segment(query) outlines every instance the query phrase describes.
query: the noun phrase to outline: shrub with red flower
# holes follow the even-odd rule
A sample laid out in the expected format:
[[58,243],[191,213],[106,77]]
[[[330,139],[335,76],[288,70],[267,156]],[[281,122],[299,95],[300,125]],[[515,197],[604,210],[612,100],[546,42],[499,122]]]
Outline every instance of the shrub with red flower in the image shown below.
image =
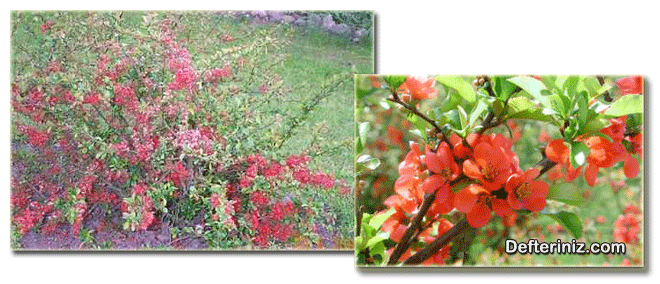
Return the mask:
[[[234,16],[195,11],[180,17],[170,12],[125,12],[143,20],[133,23],[110,12],[81,13],[59,12],[34,12],[35,17],[24,17],[17,12],[11,15],[15,33],[12,37],[12,80],[11,85],[12,153],[11,212],[12,246],[16,248],[35,248],[34,239],[74,240],[68,249],[208,248],[213,249],[344,249],[352,246],[353,231],[351,169],[337,162],[352,135],[329,142],[295,141],[314,124],[310,113],[326,106],[328,96],[340,97],[351,94],[340,90],[354,78],[348,73],[329,77],[325,82],[305,82],[304,86],[283,77],[281,68],[286,61],[284,27],[274,26],[270,37],[264,38],[260,30],[240,29],[240,36],[229,30],[213,28],[218,22],[235,23]],[[190,41],[190,31],[209,34],[213,41]],[[45,23],[33,22],[32,18],[45,18]],[[271,55],[262,59],[263,49]]]

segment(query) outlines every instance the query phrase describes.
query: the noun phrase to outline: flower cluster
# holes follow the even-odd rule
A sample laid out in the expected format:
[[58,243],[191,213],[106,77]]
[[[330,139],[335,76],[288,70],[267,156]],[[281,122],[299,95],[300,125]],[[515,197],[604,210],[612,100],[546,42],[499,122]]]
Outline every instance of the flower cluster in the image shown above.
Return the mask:
[[627,205],[623,212],[624,214],[620,215],[614,223],[614,229],[613,236],[615,241],[620,242],[629,243],[627,244],[636,243],[640,240],[638,234],[639,234],[641,230],[640,225],[640,219],[639,219],[641,215],[639,209],[631,205]]
[[[575,141],[582,142],[589,148],[589,154],[586,158],[586,166],[584,172],[584,176],[588,185],[593,187],[596,183],[597,176],[600,168],[609,168],[622,161],[624,173],[627,178],[633,178],[637,176],[639,172],[639,162],[635,156],[642,158],[642,134],[628,129],[626,125],[627,116],[623,116],[618,118],[610,119],[610,125],[600,130],[603,135],[596,135],[576,138]],[[557,164],[553,170],[555,175],[550,179],[554,180],[563,176],[566,181],[570,182],[580,175],[583,166],[574,167],[569,161],[570,149],[566,142],[562,139],[555,139],[550,142],[545,150],[545,154],[549,159]],[[567,175],[561,174],[564,169]]]

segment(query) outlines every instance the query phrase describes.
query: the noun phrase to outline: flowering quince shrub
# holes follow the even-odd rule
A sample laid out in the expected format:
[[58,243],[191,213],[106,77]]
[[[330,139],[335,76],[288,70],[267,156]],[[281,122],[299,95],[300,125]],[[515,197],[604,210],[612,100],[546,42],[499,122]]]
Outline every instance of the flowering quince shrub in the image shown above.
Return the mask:
[[[299,86],[286,83],[277,68],[285,63],[284,51],[295,31],[282,26],[246,26],[226,13],[61,12],[49,13],[16,12],[12,16],[12,71],[11,92],[12,124],[11,214],[12,244],[13,248],[62,249],[190,248],[202,249],[338,249],[351,247],[353,238],[352,175],[338,168],[323,167],[321,161],[341,150],[340,146],[327,143],[295,144],[296,134],[301,130],[317,137],[328,133],[327,128],[309,126],[310,113],[341,93],[339,87],[353,80],[350,72],[336,74],[317,86]],[[289,98],[285,92],[292,92],[301,87],[309,96]],[[281,150],[290,144],[298,145],[297,152]]]
[[[361,75],[356,77],[356,158],[357,207],[356,260],[358,265],[560,265],[641,265],[643,261],[641,167],[643,139],[643,81],[641,76],[393,76]],[[583,242],[609,241],[626,243],[628,250],[625,255],[570,256],[566,257],[536,255],[504,254],[504,239],[514,239],[524,242],[531,238],[549,241],[576,239]],[[604,217],[603,208],[611,211]],[[618,195],[624,189],[625,196]]]

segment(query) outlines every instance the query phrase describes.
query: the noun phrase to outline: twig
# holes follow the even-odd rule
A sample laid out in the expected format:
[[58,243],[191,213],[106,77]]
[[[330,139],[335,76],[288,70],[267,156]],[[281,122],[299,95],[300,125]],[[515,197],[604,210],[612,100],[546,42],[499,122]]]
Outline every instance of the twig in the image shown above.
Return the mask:
[[[421,222],[435,200],[437,190],[429,194],[425,194],[422,204],[418,212],[413,218],[400,241],[397,244],[388,262],[388,266],[389,265],[395,264],[407,249],[412,242],[410,241],[413,236],[419,229],[421,225]],[[463,181],[467,177],[463,176],[459,176],[457,179],[450,183],[450,187]]]
[[[433,242],[427,245],[415,254],[403,262],[404,265],[409,265],[418,264],[423,262],[438,252],[443,247],[455,238],[462,232],[469,227],[467,220],[463,219],[448,231]],[[544,157],[537,165],[543,167],[540,171],[539,177],[546,172],[556,164],[555,162],[551,161]],[[389,265],[395,264],[400,254],[394,262],[390,259]],[[394,257],[394,251],[392,255]]]
[[[442,135],[442,130],[437,124],[435,121],[429,118],[414,107],[402,101],[396,92],[392,92],[393,98],[387,98],[387,100],[391,101],[400,105],[412,112],[414,114],[423,119],[433,126],[437,133],[441,133]],[[441,139],[449,145],[450,149],[454,147],[452,145],[450,142],[447,137],[443,134],[441,138]]]
[[[605,93],[603,95],[605,99],[605,101],[610,102],[612,102],[612,98],[609,93],[609,91],[605,91]],[[598,81],[599,81],[599,83],[602,87],[605,83],[604,78],[603,76],[596,76]]]
[[421,250],[403,262],[404,265],[413,265],[421,263],[429,258],[446,245],[457,236],[466,229],[469,228],[469,225],[465,218],[455,225],[448,231],[430,244],[426,246]]

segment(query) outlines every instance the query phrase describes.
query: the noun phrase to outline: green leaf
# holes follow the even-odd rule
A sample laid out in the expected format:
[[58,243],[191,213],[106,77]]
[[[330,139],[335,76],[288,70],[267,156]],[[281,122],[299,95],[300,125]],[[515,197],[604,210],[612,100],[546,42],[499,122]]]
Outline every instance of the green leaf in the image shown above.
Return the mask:
[[461,130],[465,129],[468,125],[468,116],[465,110],[459,104],[457,107],[460,120],[460,122]]
[[545,97],[547,100],[547,105],[545,105],[555,111],[563,117],[566,117],[568,112],[570,109],[570,101],[568,97],[564,95],[563,95],[556,94]]
[[508,109],[507,112],[509,114],[515,114],[519,112],[525,111],[533,107],[534,107],[534,103],[532,103],[528,97],[520,96],[518,96],[510,99],[507,104]]
[[492,80],[494,83],[494,90],[498,98],[502,100],[502,101],[506,101],[510,96],[516,88],[516,85],[506,80],[506,78],[499,76],[495,76]]
[[552,107],[548,103],[547,97],[543,95],[541,91],[547,89],[544,84],[540,81],[530,77],[524,76],[520,76],[518,77],[511,78],[507,80],[518,86],[528,93],[534,98],[538,100],[541,104],[547,107]]
[[582,235],[582,225],[580,220],[578,216],[574,213],[562,211],[554,214],[548,214],[556,220],[564,227],[578,240]]
[[572,75],[567,77],[564,81],[562,85],[562,89],[563,93],[570,95],[574,95],[576,93],[576,89],[580,81],[580,77],[575,75]]
[[[445,98],[438,109],[439,112],[443,113],[450,110],[455,109],[457,105],[459,105],[461,101],[461,96],[458,94],[454,92],[450,92]],[[443,115],[437,115],[437,110],[436,113],[436,117],[439,117]]]
[[492,107],[494,114],[498,117],[499,117],[503,115],[504,109],[505,106],[503,101],[499,99],[497,99],[492,103]]
[[[603,93],[600,92],[603,86],[602,87],[596,77],[585,77],[581,82],[584,89],[588,91],[590,99],[598,96]],[[608,85],[603,85],[606,86]]]
[[608,120],[595,118],[589,121],[581,128],[579,130],[577,135],[579,136],[580,135],[595,132],[609,125],[610,124]]
[[411,112],[407,114],[407,118],[416,128],[419,132],[418,134],[425,140],[427,139],[426,134],[426,129],[432,126],[425,120]]
[[544,113],[543,109],[535,108],[531,108],[524,111],[518,112],[508,117],[510,119],[522,119],[535,120],[539,121],[548,122],[552,121],[552,117],[551,116]]
[[585,91],[576,94],[575,98],[577,102],[578,110],[577,115],[578,113],[578,119],[580,127],[585,125],[588,118],[589,105],[588,104],[588,93]]
[[357,236],[355,239],[355,245],[354,243],[355,249],[355,253],[357,254],[361,251],[366,248],[366,243],[364,242],[364,238],[361,236]]
[[546,199],[559,201],[567,204],[579,207],[583,207],[586,203],[581,192],[580,191],[577,186],[571,183],[558,183],[551,186],[548,193]]
[[369,122],[361,122],[363,123],[358,123],[357,128],[358,133],[357,134],[358,140],[358,144],[356,144],[360,147],[356,147],[356,153],[361,153],[363,145],[365,145],[366,141],[366,136],[369,129]]
[[365,246],[370,249],[372,248],[379,243],[380,243],[384,240],[389,239],[389,234],[385,232],[379,231],[374,237],[368,240]]
[[479,102],[474,109],[473,109],[469,119],[469,127],[473,127],[476,122],[488,109],[487,105],[482,101],[479,101]]
[[381,214],[375,215],[369,220],[369,225],[375,229],[380,229],[380,228],[385,221],[392,215],[397,211],[395,209],[391,209],[386,212]]
[[359,164],[361,164],[368,168],[372,170],[376,169],[380,164],[380,160],[369,155],[362,155],[358,157],[357,162]]
[[444,115],[447,119],[448,120],[450,125],[455,129],[462,129],[461,122],[460,114],[459,114],[458,110],[454,109],[444,113]]
[[391,88],[391,89],[395,90],[402,84],[406,81],[406,76],[404,75],[392,75],[388,76],[385,76],[384,79]]
[[[389,256],[385,253],[386,249],[385,244],[381,241],[376,243],[370,248],[370,255],[374,258],[375,264],[387,263],[389,260]],[[379,256],[380,260],[376,257],[377,256]]]
[[644,108],[643,103],[643,99],[642,95],[627,95],[622,97],[613,103],[609,109],[605,111],[605,114],[612,117],[618,117],[629,114],[642,113]]
[[471,104],[476,101],[476,94],[472,87],[470,83],[469,83],[459,76],[439,76],[435,78],[439,82],[457,91],[467,102]]

